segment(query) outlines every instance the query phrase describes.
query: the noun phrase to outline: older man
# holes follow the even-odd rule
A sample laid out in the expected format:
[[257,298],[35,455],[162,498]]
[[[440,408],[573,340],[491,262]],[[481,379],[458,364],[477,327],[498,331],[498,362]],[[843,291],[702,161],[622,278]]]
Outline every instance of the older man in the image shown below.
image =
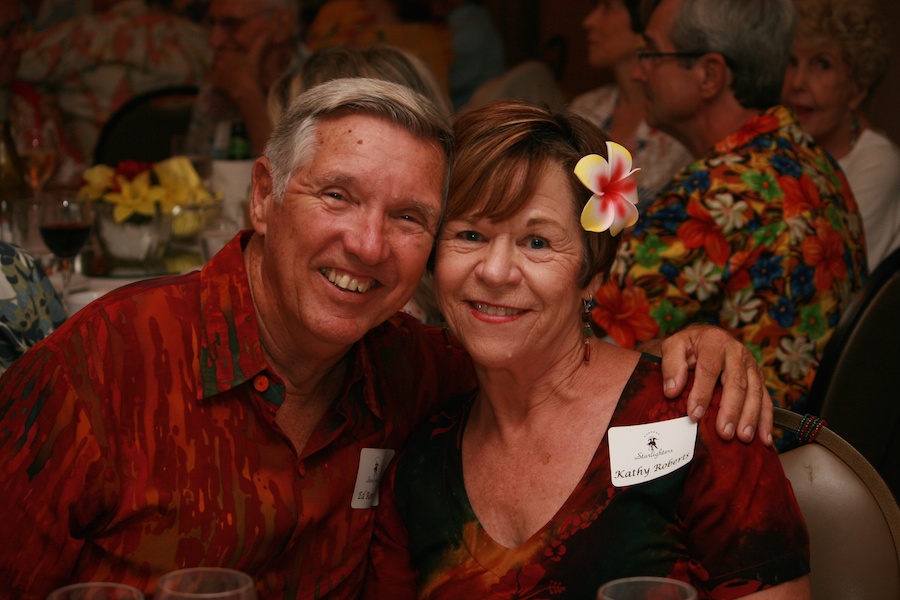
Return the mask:
[[792,112],[777,104],[796,19],[792,0],[665,0],[655,2],[643,36],[645,47],[639,50],[635,76],[644,86],[648,123],[673,135],[691,151],[697,161],[683,169],[650,205],[622,249],[613,280],[598,291],[593,317],[615,340],[624,345],[674,331],[691,322],[720,324],[742,341],[762,363],[768,387],[779,405],[801,409],[826,342],[853,293],[860,288],[866,269],[860,217],[846,180],[836,163],[802,132]]
[[226,158],[233,125],[241,122],[249,141],[249,155],[260,156],[273,128],[266,105],[268,91],[280,75],[297,63],[304,52],[300,41],[298,0],[210,0],[207,12],[210,45],[214,54],[212,67],[200,89],[189,133],[190,150],[206,153],[216,158]]
[[[160,574],[185,566],[227,566],[251,573],[262,597],[353,598],[360,589],[380,474],[413,425],[446,399],[475,385],[469,362],[447,336],[398,311],[410,297],[425,267],[440,218],[452,145],[451,132],[434,106],[403,86],[369,80],[338,80],[312,88],[283,117],[264,156],[255,163],[251,215],[255,230],[241,233],[199,272],[136,284],[113,292],[84,309],[28,354],[0,380],[0,539],[16,542],[0,545],[0,596],[38,598],[65,582],[115,579],[151,592]],[[715,362],[722,333],[694,340],[690,332],[665,352],[675,357],[698,351]],[[752,396],[741,422],[743,439],[750,438],[761,406]],[[741,403],[736,397],[719,429],[730,438]],[[747,377],[740,353],[733,353],[727,368]],[[684,383],[682,374],[673,376],[673,393]]]

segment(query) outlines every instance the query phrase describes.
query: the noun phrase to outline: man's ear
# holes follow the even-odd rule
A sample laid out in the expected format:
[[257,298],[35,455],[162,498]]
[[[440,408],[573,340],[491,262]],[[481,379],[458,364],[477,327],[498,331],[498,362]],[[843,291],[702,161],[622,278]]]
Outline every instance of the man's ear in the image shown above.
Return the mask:
[[267,215],[274,201],[273,182],[271,174],[271,169],[268,159],[260,156],[253,165],[249,214],[252,226],[256,233],[262,236],[266,235]]
[[714,98],[730,87],[732,80],[732,75],[731,70],[724,57],[718,53],[708,53],[696,59],[698,62],[697,66],[701,71],[700,91],[701,97],[705,100]]

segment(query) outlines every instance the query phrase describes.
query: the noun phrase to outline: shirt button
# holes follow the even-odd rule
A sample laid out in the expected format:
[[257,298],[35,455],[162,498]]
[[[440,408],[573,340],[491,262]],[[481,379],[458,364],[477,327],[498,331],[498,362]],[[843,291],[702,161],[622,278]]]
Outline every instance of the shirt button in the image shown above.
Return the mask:
[[259,392],[264,392],[268,389],[269,385],[269,381],[267,376],[263,375],[259,375],[254,378],[253,384],[255,389]]

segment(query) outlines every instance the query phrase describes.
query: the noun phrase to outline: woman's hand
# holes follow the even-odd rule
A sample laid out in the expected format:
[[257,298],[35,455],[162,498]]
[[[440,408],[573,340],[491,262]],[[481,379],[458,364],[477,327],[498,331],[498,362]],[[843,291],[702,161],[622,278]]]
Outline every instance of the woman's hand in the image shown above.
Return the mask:
[[641,346],[639,350],[662,357],[662,371],[666,397],[674,397],[681,393],[686,384],[689,370],[695,370],[694,381],[688,397],[688,413],[695,421],[701,418],[709,405],[715,385],[721,377],[723,393],[715,427],[722,439],[731,439],[737,431],[738,438],[745,442],[751,442],[758,428],[763,442],[768,446],[772,446],[773,404],[757,363],[746,347],[721,328],[710,325],[693,325],[662,340],[655,340]]

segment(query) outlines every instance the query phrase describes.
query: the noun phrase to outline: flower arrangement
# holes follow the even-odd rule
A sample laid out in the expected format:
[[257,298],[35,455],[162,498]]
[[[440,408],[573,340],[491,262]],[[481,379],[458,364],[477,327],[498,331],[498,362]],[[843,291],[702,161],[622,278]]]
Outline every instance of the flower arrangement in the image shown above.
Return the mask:
[[609,160],[593,153],[580,159],[574,170],[577,177],[593,194],[584,208],[581,217],[581,224],[586,231],[597,232],[609,231],[611,235],[616,236],[625,228],[634,225],[639,217],[636,205],[638,201],[637,184],[634,175],[641,169],[632,169],[632,157],[626,148],[614,142],[606,142]]
[[106,203],[113,206],[113,218],[116,223],[140,221],[142,217],[153,218],[158,206],[162,213],[173,215],[173,232],[177,237],[197,233],[215,213],[205,214],[185,209],[192,207],[220,207],[222,195],[209,192],[187,156],[176,156],[156,163],[141,162],[130,160],[120,162],[116,168],[105,165],[96,165],[86,170],[83,175],[84,184],[79,191],[79,196],[82,200]]

